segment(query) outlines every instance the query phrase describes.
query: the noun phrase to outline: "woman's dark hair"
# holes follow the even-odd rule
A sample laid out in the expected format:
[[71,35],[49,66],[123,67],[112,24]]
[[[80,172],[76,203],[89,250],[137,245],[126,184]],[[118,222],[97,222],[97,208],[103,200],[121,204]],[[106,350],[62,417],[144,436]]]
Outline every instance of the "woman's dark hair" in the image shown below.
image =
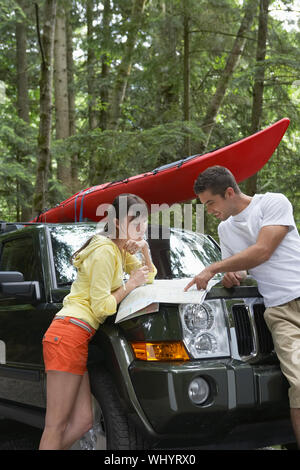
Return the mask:
[[108,215],[108,221],[104,227],[103,231],[97,233],[88,239],[71,257],[71,263],[73,260],[81,251],[87,247],[95,235],[101,235],[108,236],[112,234],[111,229],[114,225],[112,220],[115,218],[118,220],[123,217],[130,215],[133,215],[133,219],[134,219],[142,215],[147,215],[148,213],[147,204],[143,199],[136,195],[128,193],[123,193],[118,196],[113,200],[112,204],[108,205],[107,211]]
[[194,191],[196,195],[197,195],[209,189],[214,195],[218,194],[224,197],[227,188],[232,187],[237,194],[241,192],[233,174],[226,168],[221,166],[216,165],[208,168],[200,174],[194,184]]

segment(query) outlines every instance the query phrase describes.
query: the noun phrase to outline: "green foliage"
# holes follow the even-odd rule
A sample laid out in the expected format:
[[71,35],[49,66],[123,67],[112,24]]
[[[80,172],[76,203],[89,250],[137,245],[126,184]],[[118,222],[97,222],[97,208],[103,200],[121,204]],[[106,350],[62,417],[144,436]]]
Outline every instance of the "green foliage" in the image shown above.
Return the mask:
[[[1,183],[0,192],[0,219],[16,220],[16,208],[19,196],[16,190],[19,185],[26,186],[31,194],[33,193],[33,188],[36,159],[37,135],[35,129],[16,116],[14,109],[10,106],[0,104],[0,120],[2,124],[0,127],[0,179]],[[28,203],[30,206],[30,199]]]
[[0,32],[4,31],[6,27],[10,24],[15,24],[16,19],[15,16],[16,14],[18,18],[24,18],[24,14],[22,10],[18,4],[17,1],[13,0],[0,0]]
[[[71,195],[70,190],[59,183],[56,173],[57,161],[62,158],[70,159],[77,155],[78,190],[94,185],[125,178],[186,157],[185,142],[188,136],[191,141],[191,154],[197,154],[204,138],[201,125],[231,49],[243,15],[243,2],[236,0],[172,0],[147,2],[145,14],[137,39],[118,130],[89,128],[89,104],[91,100],[88,89],[89,70],[87,60],[88,51],[92,51],[92,66],[97,90],[93,106],[98,118],[102,112],[110,112],[110,95],[103,101],[101,93],[105,86],[112,93],[116,78],[118,66],[126,51],[127,33],[131,18],[132,0],[110,0],[111,12],[107,37],[104,26],[104,1],[94,2],[93,33],[88,41],[86,23],[86,2],[65,0],[64,4],[68,7],[73,32],[74,82],[76,117],[76,133],[63,141],[55,141],[55,117],[54,113],[49,180],[49,207]],[[0,0],[0,29],[1,33],[0,79],[5,85],[5,97],[0,98],[0,217],[13,221],[18,215],[17,207],[22,196],[21,187],[26,187],[26,205],[32,204],[37,162],[37,142],[39,122],[39,95],[40,57],[33,4],[28,5],[23,13],[14,0]],[[293,204],[297,223],[300,228],[299,177],[299,91],[300,54],[299,49],[300,31],[286,30],[282,23],[270,15],[265,74],[264,102],[261,126],[263,128],[285,116],[291,118],[291,124],[279,148],[258,176],[258,192],[279,191],[287,195]],[[247,43],[242,57],[228,86],[209,144],[209,150],[224,146],[249,135],[250,129],[255,67],[255,54],[257,35],[257,16],[247,36]],[[30,115],[30,124],[17,119],[16,60],[16,22],[26,22]],[[189,16],[190,64],[190,122],[183,122],[183,102],[184,90],[183,67],[184,60],[183,25],[184,13]],[[218,221],[206,215],[206,231],[216,237]],[[40,0],[40,23],[43,24],[43,2]],[[108,74],[103,76],[103,61],[108,67]],[[293,7],[293,1],[284,1],[285,7]]]
[[64,140],[53,142],[53,152],[57,157],[78,154],[80,163],[80,175],[83,181],[88,169],[89,161],[96,154],[96,174],[92,185],[100,184],[113,180],[117,180],[152,170],[156,167],[178,160],[185,157],[182,151],[184,138],[189,135],[194,142],[199,141],[203,135],[197,123],[179,121],[153,127],[149,129],[132,131],[115,131],[111,130],[103,131],[96,129],[92,131],[77,134]]

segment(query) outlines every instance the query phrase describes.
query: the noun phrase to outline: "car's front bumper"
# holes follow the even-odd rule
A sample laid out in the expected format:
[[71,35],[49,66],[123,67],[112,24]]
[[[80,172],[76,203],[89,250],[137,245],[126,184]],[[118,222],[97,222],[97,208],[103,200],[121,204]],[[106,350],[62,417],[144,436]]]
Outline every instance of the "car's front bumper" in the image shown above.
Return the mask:
[[[288,385],[278,366],[274,365],[253,365],[239,361],[221,360],[205,360],[182,363],[149,363],[141,361],[134,361],[129,368],[129,372],[135,393],[141,407],[149,422],[158,441],[180,442],[182,446],[221,445],[228,441],[229,434],[233,436],[233,442],[243,440],[245,446],[250,443],[253,445],[259,435],[257,429],[267,427],[265,438],[262,445],[281,443],[288,439],[287,433],[292,438],[292,432],[289,422]],[[189,384],[197,377],[203,377],[210,385],[210,395],[207,401],[202,405],[196,405],[191,402],[188,393]],[[243,431],[239,431],[235,437],[236,431],[242,427]],[[278,427],[275,422],[281,423]],[[282,419],[286,424],[282,424]]]

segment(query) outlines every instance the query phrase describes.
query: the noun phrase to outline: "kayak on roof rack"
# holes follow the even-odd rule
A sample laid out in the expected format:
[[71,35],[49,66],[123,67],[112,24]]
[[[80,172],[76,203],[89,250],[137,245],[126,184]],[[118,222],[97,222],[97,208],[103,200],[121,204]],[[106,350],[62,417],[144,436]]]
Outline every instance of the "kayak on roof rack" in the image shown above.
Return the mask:
[[133,193],[142,198],[148,205],[165,203],[169,205],[190,200],[195,198],[193,187],[195,180],[200,173],[210,166],[219,165],[227,167],[233,174],[239,183],[256,173],[267,163],[282,139],[290,122],[288,118],[283,118],[265,129],[238,141],[201,155],[194,155],[162,166],[148,172],[123,179],[118,181],[114,181],[95,186],[82,190],[54,207],[43,212],[30,222],[50,222],[54,223],[88,221],[100,221],[104,216],[103,211],[97,213],[97,208],[102,204],[111,204],[115,197],[123,193]]

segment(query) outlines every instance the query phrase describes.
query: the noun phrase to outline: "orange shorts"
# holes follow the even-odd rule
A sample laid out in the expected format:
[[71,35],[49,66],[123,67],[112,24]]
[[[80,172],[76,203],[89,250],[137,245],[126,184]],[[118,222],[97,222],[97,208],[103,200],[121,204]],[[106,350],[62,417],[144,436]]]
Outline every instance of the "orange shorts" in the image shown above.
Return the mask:
[[[83,375],[87,370],[88,344],[96,331],[90,326],[91,332],[80,326],[74,324],[70,322],[72,317],[66,317],[63,319],[54,319],[43,337],[43,352],[45,368],[46,372],[50,370],[70,372],[71,373],[79,375]],[[87,324],[78,319],[74,318],[73,319],[85,325]]]

